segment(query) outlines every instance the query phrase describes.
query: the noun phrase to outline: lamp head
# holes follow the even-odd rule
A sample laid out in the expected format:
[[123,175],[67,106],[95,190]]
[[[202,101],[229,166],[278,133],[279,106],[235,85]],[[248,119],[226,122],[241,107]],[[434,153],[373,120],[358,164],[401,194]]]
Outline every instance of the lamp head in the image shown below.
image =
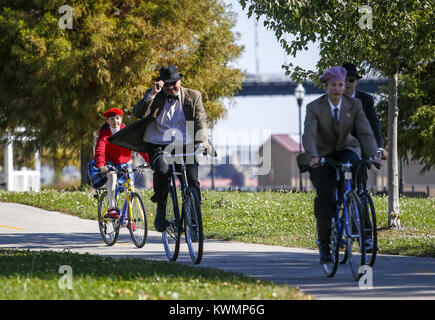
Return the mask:
[[301,83],[299,83],[297,87],[295,89],[295,97],[298,99],[303,99],[305,94],[305,89]]

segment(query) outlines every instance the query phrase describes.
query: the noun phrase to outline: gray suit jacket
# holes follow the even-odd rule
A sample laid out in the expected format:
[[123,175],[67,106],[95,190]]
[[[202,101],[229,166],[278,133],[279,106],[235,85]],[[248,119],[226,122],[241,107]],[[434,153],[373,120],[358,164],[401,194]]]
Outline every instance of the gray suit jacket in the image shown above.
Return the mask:
[[[361,101],[343,95],[340,114],[339,131],[337,138],[333,128],[333,118],[327,95],[324,95],[307,105],[304,127],[304,133],[302,139],[304,148],[308,159],[315,157],[322,157],[335,150],[339,151],[347,149],[352,151],[361,157],[361,147],[365,154],[372,156],[376,154],[377,148],[377,143],[369,123],[363,111]],[[358,139],[351,134],[353,130]]]

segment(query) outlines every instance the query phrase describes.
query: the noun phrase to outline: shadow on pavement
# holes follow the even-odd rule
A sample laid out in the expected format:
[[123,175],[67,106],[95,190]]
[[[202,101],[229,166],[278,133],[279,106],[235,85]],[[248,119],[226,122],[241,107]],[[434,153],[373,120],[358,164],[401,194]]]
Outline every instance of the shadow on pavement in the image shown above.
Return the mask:
[[[268,246],[261,246],[253,252],[251,247],[243,248],[236,243],[222,241],[206,240],[203,259],[199,267],[205,267],[216,268],[230,272],[241,273],[260,279],[273,281],[280,284],[287,284],[298,287],[306,293],[319,298],[334,299],[367,299],[371,298],[380,299],[419,299],[424,298],[435,299],[435,259],[427,258],[392,256],[379,256],[373,269],[372,288],[368,289],[361,288],[358,282],[354,281],[348,265],[339,265],[336,275],[332,278],[326,278],[318,262],[318,253],[314,251],[305,251],[287,248],[267,250]],[[144,248],[140,249],[135,248],[131,241],[129,234],[126,230],[120,234],[118,243],[111,247],[106,246],[102,241],[99,233],[0,233],[0,247],[46,250],[61,250],[65,249],[74,252],[108,255],[114,257],[132,257],[167,261],[164,252],[160,234],[155,233],[149,234]],[[178,261],[188,265],[194,266],[190,259],[183,239],[181,245],[181,253]]]

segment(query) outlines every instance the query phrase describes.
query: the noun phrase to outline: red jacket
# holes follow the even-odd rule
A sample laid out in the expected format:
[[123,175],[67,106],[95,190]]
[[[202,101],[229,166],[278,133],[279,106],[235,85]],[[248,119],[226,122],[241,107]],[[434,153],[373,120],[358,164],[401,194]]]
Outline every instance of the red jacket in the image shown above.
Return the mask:
[[[109,161],[115,165],[123,163],[130,161],[132,155],[132,151],[111,143],[107,140],[112,134],[109,127],[99,131],[95,148],[95,155],[94,159],[96,162],[96,167],[99,168],[105,165]],[[145,153],[140,153],[146,162],[149,163],[148,155]],[[121,125],[121,129],[125,127],[125,125]]]

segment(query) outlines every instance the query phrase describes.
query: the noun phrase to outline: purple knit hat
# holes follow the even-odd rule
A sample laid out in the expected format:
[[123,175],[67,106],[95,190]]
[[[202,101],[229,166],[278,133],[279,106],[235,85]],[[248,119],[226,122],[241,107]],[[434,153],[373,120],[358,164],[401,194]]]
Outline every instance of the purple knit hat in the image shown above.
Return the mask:
[[341,81],[345,81],[347,73],[346,69],[340,66],[335,66],[325,71],[321,77],[319,79],[320,82]]

